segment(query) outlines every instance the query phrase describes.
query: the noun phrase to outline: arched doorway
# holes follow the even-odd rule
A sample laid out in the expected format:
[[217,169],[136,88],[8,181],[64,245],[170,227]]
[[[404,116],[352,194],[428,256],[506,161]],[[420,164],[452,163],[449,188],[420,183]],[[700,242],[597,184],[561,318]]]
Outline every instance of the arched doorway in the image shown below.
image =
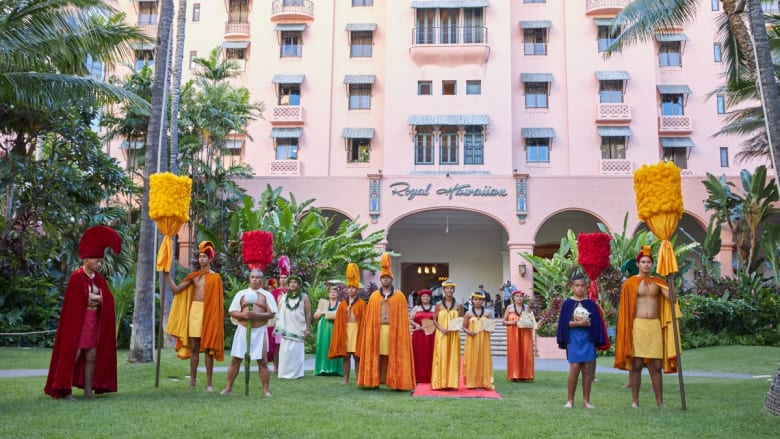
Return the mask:
[[489,216],[478,212],[453,209],[434,209],[409,214],[395,221],[389,228],[387,237],[388,249],[400,254],[394,262],[394,267],[400,268],[401,274],[400,279],[396,276],[396,286],[408,293],[412,290],[439,287],[442,281],[449,277],[457,283],[455,296],[460,300],[467,297],[481,285],[494,294],[502,279],[508,236],[504,226]]
[[541,257],[550,258],[559,249],[561,240],[571,229],[575,234],[582,233],[588,233],[599,232],[598,224],[600,220],[590,213],[578,210],[566,210],[557,213],[545,220],[538,230],[535,237],[535,243],[533,254]]

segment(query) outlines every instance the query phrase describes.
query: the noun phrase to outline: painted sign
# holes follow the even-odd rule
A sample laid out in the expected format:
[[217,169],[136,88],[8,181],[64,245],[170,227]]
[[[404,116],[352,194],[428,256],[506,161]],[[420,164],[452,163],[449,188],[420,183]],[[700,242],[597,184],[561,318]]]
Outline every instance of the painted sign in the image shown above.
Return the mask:
[[440,188],[433,190],[433,184],[429,182],[426,186],[414,187],[409,183],[404,181],[390,184],[389,187],[393,196],[403,197],[412,200],[417,197],[427,197],[432,195],[437,195],[446,197],[451,200],[456,197],[504,197],[508,196],[506,189],[496,188],[489,185],[485,185],[481,187],[474,187],[470,184],[460,183],[453,184],[452,186]]

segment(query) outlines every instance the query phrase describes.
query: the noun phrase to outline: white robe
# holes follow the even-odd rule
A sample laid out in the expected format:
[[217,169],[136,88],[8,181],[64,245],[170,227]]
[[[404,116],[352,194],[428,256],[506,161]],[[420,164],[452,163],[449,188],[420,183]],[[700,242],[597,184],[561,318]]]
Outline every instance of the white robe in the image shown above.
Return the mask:
[[288,309],[286,305],[287,294],[280,296],[278,306],[279,311],[275,329],[280,334],[282,338],[279,348],[279,363],[278,378],[283,379],[293,379],[303,377],[304,373],[304,334],[306,327],[305,307],[303,301],[303,294],[302,295],[298,307],[293,310]]

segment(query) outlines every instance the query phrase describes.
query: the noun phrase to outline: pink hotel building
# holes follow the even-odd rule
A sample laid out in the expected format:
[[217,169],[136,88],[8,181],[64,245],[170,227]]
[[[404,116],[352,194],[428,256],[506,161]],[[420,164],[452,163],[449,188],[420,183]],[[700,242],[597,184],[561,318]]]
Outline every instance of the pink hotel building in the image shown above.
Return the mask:
[[[722,81],[721,51],[714,23],[720,2],[704,0],[692,26],[657,34],[652,42],[628,48],[606,60],[602,52],[610,42],[613,19],[627,0],[189,0],[187,7],[185,58],[204,57],[217,46],[244,70],[234,83],[248,87],[254,100],[265,103],[264,117],[248,126],[249,137],[235,137],[227,146],[253,167],[256,177],[242,185],[255,197],[269,184],[301,199],[316,198],[316,205],[335,216],[370,223],[369,230],[387,230],[386,248],[401,254],[394,261],[395,284],[406,291],[428,287],[447,276],[458,282],[458,296],[463,297],[482,284],[493,293],[506,278],[525,291],[531,289],[532,268],[520,253],[550,255],[568,230],[593,233],[601,222],[611,231],[621,232],[628,213],[628,234],[642,226],[637,219],[631,173],[638,167],[668,158],[683,168],[683,189],[686,212],[679,226],[695,239],[702,240],[709,216],[702,204],[707,195],[701,182],[706,172],[737,177],[741,168],[753,169],[756,164],[734,163],[739,138],[713,138],[726,110],[723,96],[708,96]],[[156,32],[158,2],[145,0],[117,2],[131,20]],[[721,255],[724,274],[731,273],[732,239],[725,230]],[[153,57],[149,47],[138,47],[136,58]],[[184,80],[195,71],[185,65]]]

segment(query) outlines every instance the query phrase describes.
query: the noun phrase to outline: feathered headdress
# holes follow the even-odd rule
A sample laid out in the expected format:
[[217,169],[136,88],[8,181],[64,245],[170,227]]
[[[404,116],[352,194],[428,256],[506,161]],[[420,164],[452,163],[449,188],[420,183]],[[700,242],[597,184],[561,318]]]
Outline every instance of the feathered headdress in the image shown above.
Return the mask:
[[645,246],[642,246],[635,259],[638,264],[642,257],[649,257],[653,262],[653,257],[651,253],[651,247],[649,246],[643,245]]
[[79,242],[78,251],[80,259],[91,258],[104,258],[106,248],[111,248],[114,254],[119,254],[121,250],[121,245],[122,241],[118,233],[108,226],[99,225],[90,228],[83,234]]
[[263,271],[273,258],[273,234],[270,232],[258,230],[244,232],[242,236],[243,246],[243,262],[252,269],[258,268]]
[[214,258],[216,253],[214,245],[211,241],[202,241],[199,245],[199,253],[203,253],[209,256],[209,258],[213,260]]
[[290,274],[291,267],[290,260],[286,255],[281,255],[283,256],[280,256],[278,261],[279,275],[282,276],[289,276]]
[[385,276],[394,277],[392,272],[391,265],[391,256],[389,252],[384,252],[381,257],[381,265],[380,278]]
[[354,263],[349,263],[346,268],[346,272],[347,286],[352,287],[359,288],[360,278],[360,271],[358,265]]

